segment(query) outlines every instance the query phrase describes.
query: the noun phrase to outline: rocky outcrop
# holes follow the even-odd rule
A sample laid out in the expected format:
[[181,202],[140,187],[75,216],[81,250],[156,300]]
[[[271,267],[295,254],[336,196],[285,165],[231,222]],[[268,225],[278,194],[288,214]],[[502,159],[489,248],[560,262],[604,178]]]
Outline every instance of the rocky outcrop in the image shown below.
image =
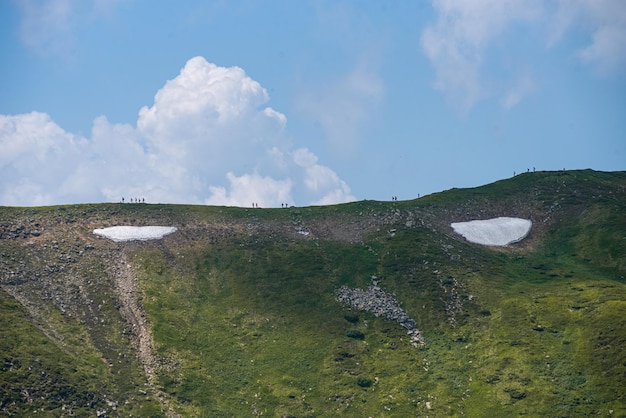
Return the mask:
[[351,288],[343,286],[336,290],[337,300],[353,309],[365,311],[372,313],[377,317],[381,317],[398,322],[402,327],[406,329],[410,337],[410,341],[413,346],[418,347],[425,344],[423,337],[417,327],[416,322],[403,311],[395,297],[385,292],[374,279],[372,284],[365,289],[355,288]]

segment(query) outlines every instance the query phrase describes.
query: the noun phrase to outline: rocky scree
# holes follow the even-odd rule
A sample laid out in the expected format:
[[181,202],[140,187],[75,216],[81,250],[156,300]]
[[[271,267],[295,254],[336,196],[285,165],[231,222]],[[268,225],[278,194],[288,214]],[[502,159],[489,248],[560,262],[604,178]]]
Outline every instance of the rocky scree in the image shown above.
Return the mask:
[[351,288],[343,286],[336,290],[337,300],[353,309],[370,312],[375,316],[398,322],[407,332],[410,337],[410,343],[416,348],[424,345],[425,341],[414,320],[403,311],[395,297],[387,293],[379,287],[374,276],[372,284],[365,289],[355,288]]

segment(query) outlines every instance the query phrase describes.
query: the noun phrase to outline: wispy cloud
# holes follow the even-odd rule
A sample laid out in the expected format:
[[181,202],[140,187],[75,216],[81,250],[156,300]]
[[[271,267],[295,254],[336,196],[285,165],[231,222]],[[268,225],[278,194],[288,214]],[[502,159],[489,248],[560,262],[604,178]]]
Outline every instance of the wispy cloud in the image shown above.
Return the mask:
[[127,0],[15,0],[14,2],[21,17],[20,26],[20,37],[26,46],[43,55],[68,55],[77,46],[77,30],[99,19],[109,17],[114,11],[118,4]]
[[553,39],[558,39],[566,30],[581,30],[588,34],[590,42],[575,53],[584,63],[589,65],[600,74],[607,76],[620,75],[626,75],[626,6],[622,0],[558,0],[559,7],[555,19],[560,22],[559,31]]
[[437,20],[424,29],[421,36],[421,48],[434,67],[435,75],[434,88],[442,92],[453,106],[464,114],[485,98],[502,97],[501,102],[505,108],[510,108],[521,101],[526,93],[534,91],[537,85],[529,73],[508,83],[493,83],[486,71],[484,63],[488,58],[492,64],[504,59],[500,53],[502,39],[509,30],[523,30],[531,37],[543,32],[547,38],[545,44],[548,48],[554,45],[570,30],[576,30],[588,36],[589,43],[572,53],[582,61],[603,74],[626,73],[626,8],[621,0],[559,0],[555,2],[543,0],[479,0],[467,1],[445,0],[431,0]]
[[501,102],[503,108],[507,109],[511,109],[519,103],[525,98],[529,95],[533,93],[537,88],[536,83],[531,77],[527,76],[521,76],[513,86],[506,93]]
[[385,96],[386,85],[381,73],[385,48],[385,35],[371,20],[370,16],[351,2],[316,1],[311,3],[315,10],[316,24],[312,36],[319,43],[318,49],[331,51],[331,56],[335,56],[339,59],[331,65],[323,61],[315,63],[318,68],[340,68],[331,74],[308,78],[300,87],[295,100],[296,107],[302,117],[321,129],[325,140],[332,153],[340,158],[351,158],[358,149],[360,137],[374,119]]
[[434,67],[435,75],[434,87],[442,92],[459,111],[466,113],[479,101],[493,94],[483,79],[483,63],[486,52],[503,32],[513,23],[534,21],[540,14],[541,10],[538,0],[486,0],[466,1],[432,0],[437,19],[435,23],[425,28],[422,33],[421,42],[422,49]]
[[74,11],[74,5],[72,0],[26,0],[15,2],[21,15],[20,30],[20,36],[23,42],[31,48],[43,53],[51,53],[55,54],[64,53],[74,43],[72,31],[72,27],[74,23],[73,15]]
[[[0,204],[11,205],[47,204],[83,201],[118,200],[122,197],[144,197],[153,202],[159,201],[249,206],[251,201],[264,206],[277,206],[281,203],[295,203],[340,202],[354,200],[347,185],[330,168],[317,163],[317,157],[307,150],[293,150],[286,129],[286,116],[266,105],[269,100],[268,92],[239,67],[224,68],[208,62],[200,56],[189,60],[176,77],[168,81],[155,95],[154,104],[141,108],[136,126],[125,124],[112,124],[103,116],[95,118],[90,139],[67,132],[44,113],[0,116]],[[305,164],[297,155],[309,154],[309,163]]]
[[358,139],[362,131],[372,119],[385,94],[385,85],[383,79],[379,75],[376,66],[369,65],[367,61],[363,60],[352,71],[333,80],[322,84],[310,85],[301,94],[297,101],[297,107],[305,117],[317,124],[323,129],[327,140],[333,150],[343,156],[348,156],[354,153],[358,146]]

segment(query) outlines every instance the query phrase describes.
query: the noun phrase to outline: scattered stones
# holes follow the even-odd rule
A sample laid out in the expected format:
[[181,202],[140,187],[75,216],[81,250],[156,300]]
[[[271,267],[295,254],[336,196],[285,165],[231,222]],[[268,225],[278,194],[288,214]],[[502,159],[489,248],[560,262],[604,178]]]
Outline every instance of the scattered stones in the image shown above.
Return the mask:
[[455,327],[457,315],[463,313],[463,297],[459,291],[462,287],[462,285],[455,277],[448,275],[445,279],[437,269],[432,273],[436,275],[438,283],[443,293],[442,301],[444,302],[446,314],[450,325]]
[[410,337],[411,344],[416,347],[424,345],[424,340],[413,319],[408,316],[400,307],[398,301],[391,295],[385,292],[378,286],[376,281],[374,281],[367,289],[351,288],[343,286],[336,290],[337,300],[353,309],[365,311],[372,313],[377,317],[383,317],[387,319],[397,321],[402,327],[406,329]]

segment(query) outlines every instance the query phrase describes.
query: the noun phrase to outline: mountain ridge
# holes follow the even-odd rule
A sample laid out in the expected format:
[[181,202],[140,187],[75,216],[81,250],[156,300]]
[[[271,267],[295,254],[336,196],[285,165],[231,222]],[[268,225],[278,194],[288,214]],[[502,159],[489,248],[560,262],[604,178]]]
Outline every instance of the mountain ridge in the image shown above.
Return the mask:
[[[29,208],[0,208],[0,270],[4,336],[1,409],[6,415],[28,414],[124,416],[218,416],[247,415],[294,416],[411,415],[449,416],[548,412],[571,416],[600,412],[626,413],[625,400],[617,388],[625,386],[626,357],[616,348],[626,341],[626,305],[624,232],[626,228],[626,172],[578,171],[525,173],[481,187],[449,190],[409,201],[361,201],[333,206],[263,209],[116,203]],[[364,289],[374,281],[395,298],[424,334],[425,348],[413,348],[399,325],[364,311],[351,311],[336,300],[336,290],[343,286]],[[452,230],[449,223],[500,216],[522,217],[534,222],[529,236],[520,242],[500,249],[468,243]],[[91,233],[94,229],[121,225],[178,227],[178,231],[158,241],[116,243]],[[19,342],[32,340],[30,355]]]

